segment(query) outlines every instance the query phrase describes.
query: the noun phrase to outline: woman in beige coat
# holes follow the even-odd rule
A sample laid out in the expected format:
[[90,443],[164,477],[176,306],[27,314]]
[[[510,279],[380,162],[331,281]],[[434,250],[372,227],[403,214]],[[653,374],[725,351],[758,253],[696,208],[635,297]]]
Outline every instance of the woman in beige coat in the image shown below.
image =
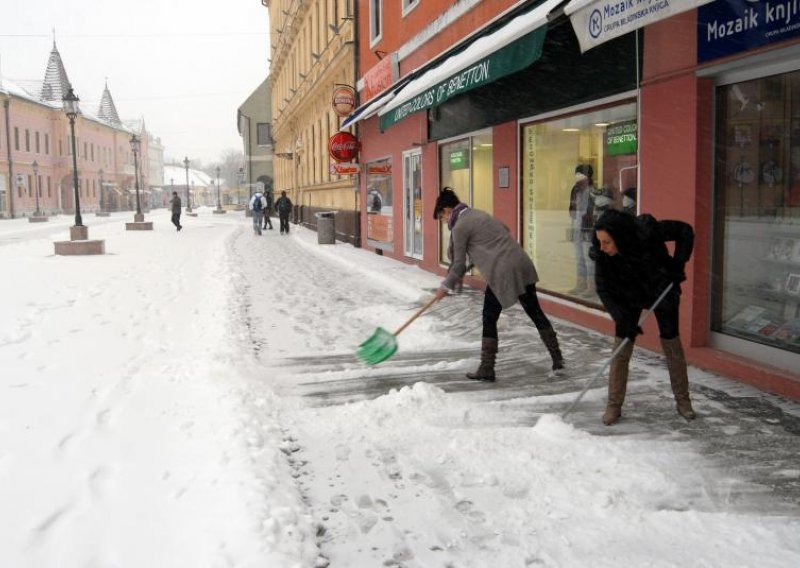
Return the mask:
[[482,211],[473,209],[460,202],[454,191],[445,187],[438,197],[434,212],[434,219],[441,217],[445,219],[451,232],[448,254],[451,263],[447,274],[436,295],[438,301],[454,290],[467,271],[467,256],[480,271],[487,284],[484,295],[481,363],[476,373],[467,373],[467,377],[474,380],[495,381],[494,369],[498,345],[497,321],[503,309],[513,306],[518,300],[535,325],[552,358],[552,370],[563,369],[563,359],[555,331],[540,306],[536,292],[537,272],[530,258],[521,247],[511,236],[506,226],[495,218]]

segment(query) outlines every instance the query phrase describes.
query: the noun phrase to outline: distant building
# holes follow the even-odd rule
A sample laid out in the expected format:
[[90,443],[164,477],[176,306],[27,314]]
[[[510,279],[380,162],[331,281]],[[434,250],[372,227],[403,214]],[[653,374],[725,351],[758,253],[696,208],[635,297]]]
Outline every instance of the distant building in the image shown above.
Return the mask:
[[244,178],[243,183],[249,188],[251,193],[258,183],[262,183],[264,188],[268,190],[274,188],[272,123],[270,78],[267,78],[254,90],[237,110],[237,127],[243,143],[244,162],[243,167]]

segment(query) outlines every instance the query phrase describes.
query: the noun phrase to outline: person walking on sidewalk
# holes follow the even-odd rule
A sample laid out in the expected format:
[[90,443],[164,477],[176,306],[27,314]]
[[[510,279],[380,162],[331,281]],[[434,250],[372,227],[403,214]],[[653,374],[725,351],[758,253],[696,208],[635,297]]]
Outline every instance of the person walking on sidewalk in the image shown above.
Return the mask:
[[252,212],[253,231],[258,235],[262,234],[261,224],[266,206],[266,200],[261,192],[255,192],[249,203],[249,207]]
[[170,202],[172,215],[171,216],[171,222],[176,226],[176,230],[179,231],[183,228],[180,222],[181,210],[181,200],[176,191],[172,191],[172,196]]
[[434,219],[444,218],[451,232],[448,254],[450,261],[448,272],[435,296],[438,302],[455,289],[467,271],[467,256],[480,271],[487,284],[485,291],[482,317],[483,327],[480,365],[475,373],[466,373],[469,379],[492,382],[496,379],[494,366],[498,349],[497,321],[503,309],[513,306],[519,300],[527,315],[531,318],[551,356],[553,370],[563,369],[564,363],[556,332],[540,306],[536,292],[537,272],[530,258],[521,247],[511,236],[507,227],[498,220],[485,212],[471,208],[461,203],[453,189],[445,187],[440,193],[435,206]]
[[[674,220],[657,221],[653,216],[646,214],[635,217],[619,210],[607,210],[596,223],[592,254],[595,260],[595,278],[597,294],[615,323],[615,350],[626,338],[630,340],[612,361],[610,367],[607,407],[601,420],[608,426],[619,420],[626,392],[629,364],[636,336],[643,332],[638,324],[642,310],[650,307],[671,282],[673,286],[654,311],[678,413],[688,421],[695,418],[689,394],[687,366],[679,334],[680,283],[686,279],[684,268],[692,253],[694,234],[692,227],[685,222]],[[674,255],[670,255],[666,245],[670,241],[674,242]]]
[[263,229],[267,229],[272,230],[273,228],[270,217],[272,211],[274,206],[274,201],[273,192],[271,189],[266,191],[265,196],[266,201],[266,205],[264,209],[264,222]]
[[279,216],[280,226],[280,234],[283,235],[284,233],[289,234],[289,216],[292,211],[293,205],[291,201],[287,196],[285,189],[281,193],[281,197],[276,201],[275,206]]

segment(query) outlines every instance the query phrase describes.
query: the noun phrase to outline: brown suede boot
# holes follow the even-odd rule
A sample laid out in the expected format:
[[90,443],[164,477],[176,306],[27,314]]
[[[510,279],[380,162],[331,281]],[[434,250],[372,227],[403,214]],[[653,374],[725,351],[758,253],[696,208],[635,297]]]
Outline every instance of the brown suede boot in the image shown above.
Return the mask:
[[544,344],[550,353],[552,360],[552,370],[556,371],[564,368],[564,362],[557,338],[556,332],[551,328],[547,329],[542,329],[538,330],[541,338]]
[[672,389],[676,403],[677,412],[688,421],[693,420],[696,416],[692,406],[689,394],[687,367],[685,356],[679,336],[672,339],[660,339],[666,360]]
[[482,338],[481,360],[480,365],[474,373],[466,373],[467,378],[480,381],[492,382],[496,380],[494,369],[496,357],[498,350],[498,340],[490,338]]
[[[629,362],[632,355],[634,344],[629,340],[612,361],[610,365],[608,392],[608,401],[605,413],[602,418],[603,423],[608,426],[613,424],[618,421],[621,416],[621,408],[624,402],[626,391],[629,368]],[[623,339],[616,336],[613,349],[616,350]]]

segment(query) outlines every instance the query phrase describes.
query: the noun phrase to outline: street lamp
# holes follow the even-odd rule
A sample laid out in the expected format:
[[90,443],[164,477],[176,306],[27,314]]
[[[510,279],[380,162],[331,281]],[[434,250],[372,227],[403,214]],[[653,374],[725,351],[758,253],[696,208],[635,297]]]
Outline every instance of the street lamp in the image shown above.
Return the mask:
[[105,201],[104,198],[104,173],[103,169],[99,169],[98,173],[99,177],[100,185],[99,208],[101,213],[104,212]]
[[135,221],[139,222],[143,221],[143,217],[140,204],[139,181],[138,160],[138,156],[141,146],[141,141],[134,132],[130,140],[130,143],[134,158],[135,179],[136,209]]
[[237,195],[237,204],[241,206],[241,186],[244,181],[244,170],[241,166],[238,170],[238,177],[237,182],[238,180]]
[[219,179],[220,169],[218,165],[215,169],[216,174],[217,204],[217,210],[221,210],[220,192],[220,188]]
[[67,94],[62,99],[64,110],[69,120],[71,133],[71,144],[73,160],[73,178],[75,209],[75,227],[83,227],[80,210],[79,193],[79,186],[77,166],[77,157],[75,131],[74,124],[77,117],[80,112],[79,107],[79,99],[74,93],[72,87],[69,87]]
[[39,196],[40,186],[39,181],[38,170],[39,166],[36,160],[32,164],[32,168],[34,175],[34,189],[36,197],[36,209],[34,213],[35,216],[41,216],[40,208],[39,203]]
[[187,156],[183,162],[185,167],[186,181],[186,212],[191,213],[192,211],[189,199],[189,166],[190,162]]

